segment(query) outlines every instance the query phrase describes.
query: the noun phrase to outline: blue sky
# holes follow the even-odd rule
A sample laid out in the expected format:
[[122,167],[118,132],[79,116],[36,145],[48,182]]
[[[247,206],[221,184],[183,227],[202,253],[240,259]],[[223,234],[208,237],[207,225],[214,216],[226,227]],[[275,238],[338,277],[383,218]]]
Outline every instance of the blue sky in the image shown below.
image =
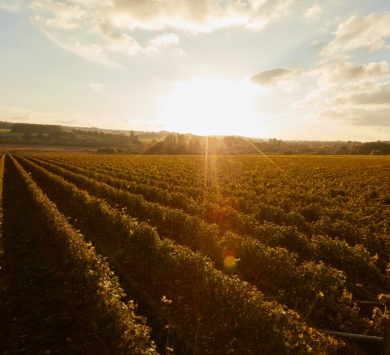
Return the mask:
[[16,122],[47,123],[120,129],[169,130],[202,134],[233,134],[265,138],[328,140],[390,140],[390,1],[239,0],[144,0],[34,0],[30,1],[0,0],[0,120]]

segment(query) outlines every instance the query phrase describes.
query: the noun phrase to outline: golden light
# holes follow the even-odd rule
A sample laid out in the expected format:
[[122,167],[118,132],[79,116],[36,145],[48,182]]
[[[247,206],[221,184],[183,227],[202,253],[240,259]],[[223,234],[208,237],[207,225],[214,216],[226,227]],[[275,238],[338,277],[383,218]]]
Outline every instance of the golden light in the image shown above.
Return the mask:
[[232,268],[235,264],[235,257],[231,255],[227,256],[226,256],[224,260],[224,265],[229,268]]
[[255,101],[264,89],[247,81],[237,81],[214,77],[198,77],[186,82],[176,83],[168,94],[163,98],[157,116],[157,123],[164,126],[168,130],[184,133],[191,133],[203,135],[210,135],[214,134],[260,136],[266,135],[260,115],[256,113],[254,107]]
[[224,251],[223,255],[224,259],[223,264],[225,269],[230,271],[234,271],[236,268],[238,259],[236,259],[236,251],[233,249],[228,249]]

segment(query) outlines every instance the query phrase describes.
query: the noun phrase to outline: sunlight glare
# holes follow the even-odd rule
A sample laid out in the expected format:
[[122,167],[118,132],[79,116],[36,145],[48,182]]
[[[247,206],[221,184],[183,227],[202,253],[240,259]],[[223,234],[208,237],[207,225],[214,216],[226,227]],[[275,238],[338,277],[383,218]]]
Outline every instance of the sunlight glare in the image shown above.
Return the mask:
[[157,118],[158,123],[165,126],[167,130],[185,133],[191,133],[203,135],[221,134],[228,135],[264,136],[266,134],[260,115],[254,111],[254,102],[264,89],[247,81],[236,81],[213,77],[196,77],[187,82],[179,82],[174,85],[172,90],[164,97]]

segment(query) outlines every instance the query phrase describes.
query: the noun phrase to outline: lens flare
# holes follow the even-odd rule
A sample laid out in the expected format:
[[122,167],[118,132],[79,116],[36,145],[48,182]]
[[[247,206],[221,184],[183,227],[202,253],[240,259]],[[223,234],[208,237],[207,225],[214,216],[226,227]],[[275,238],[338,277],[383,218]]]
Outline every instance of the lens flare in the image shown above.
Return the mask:
[[236,251],[233,249],[228,249],[223,252],[224,261],[224,268],[229,271],[233,271],[236,269],[238,260],[236,257]]

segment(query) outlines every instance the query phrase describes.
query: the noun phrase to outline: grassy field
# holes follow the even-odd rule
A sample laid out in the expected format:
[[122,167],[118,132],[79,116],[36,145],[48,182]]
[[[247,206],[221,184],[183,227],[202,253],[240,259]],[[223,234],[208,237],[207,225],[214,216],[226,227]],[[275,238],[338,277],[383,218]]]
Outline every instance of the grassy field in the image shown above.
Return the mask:
[[[1,317],[0,342],[8,352],[114,353],[241,354],[328,354],[375,354],[380,352],[382,338],[389,314],[383,302],[390,291],[390,235],[390,157],[365,156],[114,156],[110,155],[29,153],[21,151],[1,157],[3,227],[0,248]],[[329,335],[326,330],[372,336],[371,341],[356,341]]]

